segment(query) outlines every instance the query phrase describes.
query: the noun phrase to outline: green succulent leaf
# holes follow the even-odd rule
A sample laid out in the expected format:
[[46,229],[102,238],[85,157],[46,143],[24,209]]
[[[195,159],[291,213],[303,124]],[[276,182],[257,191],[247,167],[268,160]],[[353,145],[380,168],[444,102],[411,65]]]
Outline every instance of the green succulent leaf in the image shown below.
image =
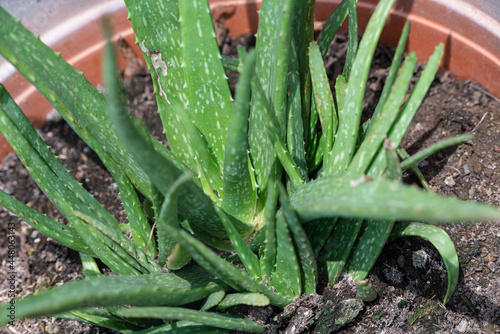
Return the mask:
[[249,247],[241,237],[238,233],[234,226],[223,211],[219,209],[217,210],[231,242],[237,253],[242,263],[252,279],[256,280],[260,280],[262,275],[259,260]]
[[375,49],[385,21],[395,0],[381,0],[377,6],[368,24],[360,44],[356,57],[352,66],[353,70],[350,75],[349,84],[346,93],[345,104],[339,116],[339,129],[332,152],[332,156],[328,161],[328,165],[324,169],[326,174],[343,173],[348,166],[355,152],[355,147],[358,135],[358,131],[360,124],[361,111],[369,70]]
[[42,43],[38,36],[34,35],[21,25],[18,20],[13,19],[4,9],[0,7],[0,19],[2,23],[0,30],[2,38],[0,45],[0,53],[20,71],[54,106],[78,135],[97,153],[110,172],[116,170],[118,166],[146,196],[150,196],[150,183],[146,176],[120,142],[113,131],[106,113],[106,100],[102,93],[98,90],[84,77],[83,73],[78,71],[68,64],[61,56]]
[[400,107],[403,102],[417,62],[416,54],[412,52],[405,60],[402,66],[380,115],[376,118],[371,128],[355,154],[347,170],[355,175],[366,172],[372,160],[376,155],[381,146],[398,114]]
[[459,200],[455,198],[445,198],[432,193],[425,192],[415,187],[406,185],[399,182],[380,178],[373,179],[366,177],[354,179],[336,176],[325,176],[308,183],[299,188],[289,200],[303,222],[324,217],[340,216],[370,219],[391,219],[441,222],[445,223],[458,222],[492,221],[500,219],[500,211],[494,207]]
[[[118,135],[140,166],[150,178],[152,182],[162,194],[166,195],[172,185],[183,173],[174,157],[168,157],[159,152],[153,144],[129,117],[124,104],[120,86],[117,77],[111,49],[107,57],[108,65],[104,67],[105,72],[106,84],[108,88],[110,101],[108,107],[111,119],[116,128]],[[192,226],[200,229],[213,236],[220,237],[224,236],[225,232],[211,200],[194,181],[189,181],[179,191],[179,210]],[[239,233],[246,235],[253,229],[251,225],[244,224],[234,219]]]
[[[179,228],[178,215],[178,194],[181,187],[192,179],[192,174],[183,174],[174,182],[166,195],[156,224],[158,240],[158,261],[160,266],[162,267],[167,263],[168,257],[174,249],[177,244],[177,242],[169,233],[168,227],[175,228]],[[184,264],[185,264],[190,260],[187,259]],[[169,267],[170,269],[174,269]]]
[[363,219],[354,219],[340,218],[336,224],[332,234],[325,244],[318,258],[323,274],[327,277],[330,284],[336,284],[338,281],[347,261],[362,225]]
[[450,299],[454,291],[458,281],[459,275],[459,266],[458,257],[453,242],[446,232],[440,228],[432,225],[427,225],[419,223],[402,223],[396,225],[390,235],[390,241],[400,237],[415,236],[424,238],[431,242],[438,251],[442,258],[448,273],[448,286],[443,303],[446,304]]
[[227,329],[217,328],[211,326],[199,325],[198,323],[187,321],[175,321],[175,322],[153,327],[146,329],[138,331],[133,332],[132,334],[189,334],[193,333],[206,334],[225,334],[231,331]]
[[303,286],[302,289],[305,294],[311,294],[316,292],[316,287],[318,279],[317,267],[312,247],[298,218],[295,212],[288,201],[284,188],[281,188],[280,200],[282,213],[291,233],[295,247],[294,251],[297,255],[301,271],[301,281]]
[[309,54],[311,74],[311,78],[315,103],[319,116],[322,127],[322,136],[324,137],[325,147],[324,152],[329,153],[333,146],[333,141],[337,130],[338,120],[337,111],[335,107],[333,98],[323,61],[318,46],[315,42],[311,42],[309,49]]
[[304,136],[304,123],[302,113],[302,102],[300,80],[300,71],[295,46],[293,42],[290,48],[290,69],[288,74],[289,88],[288,107],[287,112],[288,116],[287,127],[287,139],[286,137],[287,148],[290,153],[293,160],[303,178],[306,182],[309,180],[307,167]]
[[429,156],[435,153],[448,147],[457,145],[474,138],[473,134],[465,134],[443,140],[436,143],[428,147],[411,156],[407,159],[401,162],[401,170],[407,170],[410,166],[414,165],[423,160]]
[[317,43],[321,52],[322,57],[325,58],[327,52],[338,30],[347,17],[348,16],[350,1],[352,0],[342,0],[339,5],[338,5],[325,23],[322,30],[318,36]]
[[255,333],[261,333],[265,331],[266,326],[231,314],[225,314],[206,312],[176,307],[134,307],[132,308],[122,308],[116,311],[116,314],[123,317],[142,318],[155,318],[167,320],[183,320],[195,322],[199,324],[221,328],[248,332]]
[[215,275],[234,289],[238,291],[242,291],[258,292],[263,294],[270,298],[272,304],[283,307],[291,301],[287,298],[254,280],[239,268],[223,259],[198,240],[182,230],[178,231],[171,228],[171,232],[183,247],[189,252],[192,257],[202,268]]
[[245,56],[243,67],[236,89],[236,94],[234,106],[234,112],[231,119],[231,128],[227,134],[225,152],[223,190],[222,208],[227,212],[244,222],[250,222],[253,218],[256,207],[257,196],[253,172],[249,161],[248,130],[248,123],[251,93],[251,82],[255,68],[256,54],[254,51]]
[[[225,75],[216,38],[208,1],[204,0],[190,0],[188,1],[179,1],[179,8],[182,36],[184,74],[188,101],[185,105],[194,124],[199,130],[216,164],[219,168],[219,173],[214,175],[215,169],[211,172],[204,170],[206,177],[214,179],[222,173],[226,138],[232,109],[232,100],[226,75]],[[209,162],[207,161],[199,161],[202,170]],[[201,150],[196,145],[196,151]]]
[[410,32],[410,20],[405,25],[402,32],[395,52],[393,58],[389,72],[385,81],[384,87],[380,96],[378,104],[368,125],[368,130],[364,133],[369,133],[373,125],[381,112],[390,93],[397,75],[404,53],[406,45],[407,40]]
[[[190,266],[174,273],[159,273],[131,276],[102,276],[75,282],[47,290],[41,293],[16,301],[16,319],[46,315],[51,315],[79,308],[92,306],[135,305],[153,305],[176,306],[185,304],[205,298],[214,292],[227,288],[224,284],[197,266]],[[0,326],[5,324],[10,320],[7,316],[8,310],[3,305],[0,311]]]
[[199,309],[202,311],[207,311],[212,308],[218,305],[224,298],[226,294],[224,290],[220,290],[211,294],[206,300],[202,307]]
[[348,42],[346,55],[346,59],[343,71],[343,75],[346,79],[346,81],[349,81],[349,76],[352,69],[358,45],[358,21],[357,17],[356,4],[357,0],[349,0],[348,19],[349,19],[348,34]]
[[[264,97],[252,96],[248,139],[257,183],[260,187],[258,196],[265,197],[265,187],[268,183],[268,179],[275,181],[281,177],[281,170],[276,164],[276,157],[272,142],[273,138],[269,138],[267,134],[267,128],[262,126],[266,122],[264,114],[269,107],[263,104],[266,99],[271,102],[273,113],[272,117],[276,120],[277,137],[282,143],[285,138],[286,122],[287,118],[286,109],[287,79],[291,33],[291,23],[294,5],[294,1],[287,1],[272,0],[263,2],[259,12],[262,19],[259,21],[258,34],[259,38],[256,45],[257,59],[255,71],[257,79],[261,81]],[[277,75],[278,71],[281,76]]]
[[239,305],[262,306],[260,307],[269,305],[270,301],[268,297],[262,294],[258,293],[235,293],[226,295],[222,301],[218,304],[218,308],[221,309],[227,308]]
[[44,215],[33,209],[11,196],[0,190],[0,202],[2,206],[33,227],[48,237],[53,239],[68,247],[80,252],[91,256],[95,255],[91,248],[86,245],[73,227],[65,225]]
[[111,314],[108,311],[99,309],[86,308],[86,309],[75,310],[61,313],[54,315],[58,318],[62,318],[82,322],[91,324],[112,329],[121,333],[126,334],[131,333],[134,331],[139,330],[143,328],[132,324]]

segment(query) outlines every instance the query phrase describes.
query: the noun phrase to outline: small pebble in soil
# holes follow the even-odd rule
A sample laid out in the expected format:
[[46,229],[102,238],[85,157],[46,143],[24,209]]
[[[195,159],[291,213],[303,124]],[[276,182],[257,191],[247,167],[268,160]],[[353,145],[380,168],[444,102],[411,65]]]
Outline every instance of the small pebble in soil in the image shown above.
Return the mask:
[[422,249],[419,250],[413,253],[412,258],[412,263],[415,268],[425,268],[426,265],[429,259],[429,255]]
[[453,187],[456,183],[453,178],[452,176],[448,176],[447,178],[446,176],[444,183],[445,181],[445,184],[451,187]]

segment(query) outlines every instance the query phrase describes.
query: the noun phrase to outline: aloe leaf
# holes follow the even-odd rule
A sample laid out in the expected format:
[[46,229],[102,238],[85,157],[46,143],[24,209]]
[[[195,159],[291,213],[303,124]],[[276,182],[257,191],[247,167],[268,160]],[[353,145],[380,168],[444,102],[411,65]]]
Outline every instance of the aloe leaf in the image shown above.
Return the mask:
[[[182,175],[182,171],[166,156],[157,151],[148,137],[144,136],[143,132],[137,128],[128,115],[124,104],[112,57],[106,57],[110,64],[104,68],[107,85],[109,92],[109,108],[110,117],[116,127],[117,133],[120,138],[141,167],[150,178],[153,183],[163,195],[167,194],[174,181]],[[214,209],[212,201],[194,181],[190,181],[179,190],[179,212],[194,225],[209,234],[220,237],[224,236],[225,232],[218,216]],[[247,234],[254,228],[234,220],[240,234]]]
[[322,133],[325,139],[325,153],[329,153],[333,146],[334,136],[337,130],[338,122],[337,111],[335,107],[333,98],[323,61],[318,46],[315,42],[311,42],[309,49],[309,55],[311,75],[311,80],[313,88],[313,93],[317,110],[322,127]]
[[[217,43],[208,1],[203,0],[179,1],[179,7],[184,55],[184,71],[187,88],[188,108],[191,118],[205,140],[221,172],[224,159],[224,149],[230,116],[232,112],[232,99]],[[199,163],[203,167],[207,162]],[[208,174],[214,179],[217,176]]]
[[226,232],[242,263],[252,279],[257,280],[261,279],[261,273],[259,260],[255,254],[251,250],[245,242],[238,233],[234,226],[223,211],[217,208],[217,211],[226,231]]
[[184,53],[182,39],[181,24],[179,20],[179,9],[177,1],[173,2],[160,2],[148,3],[147,7],[141,2],[126,0],[125,2],[136,39],[136,43],[139,45],[152,77],[154,86],[158,109],[170,147],[192,171],[198,171],[198,166],[188,137],[187,130],[183,126],[180,116],[189,112],[184,105],[187,101],[187,93],[184,88],[185,82],[183,64]]
[[[257,60],[255,71],[257,79],[263,80],[262,87],[265,98],[269,101],[273,108],[273,116],[276,121],[278,138],[282,141],[285,139],[286,121],[287,120],[285,107],[287,88],[286,80],[288,67],[289,48],[283,49],[279,48],[290,43],[290,23],[294,1],[283,2],[278,0],[264,1],[259,11],[261,18],[257,33],[258,37],[256,46]],[[273,182],[281,177],[281,170],[276,164],[276,156],[271,139],[267,135],[267,130],[263,125],[265,121],[263,99],[262,97],[256,98],[253,94],[251,105],[248,140],[258,187],[259,197],[265,198],[265,188],[270,177]],[[280,77],[276,76],[279,71],[286,74]]]
[[419,78],[413,90],[403,108],[397,121],[391,129],[388,138],[393,141],[394,146],[397,147],[400,143],[405,133],[411,122],[416,111],[421,104],[429,88],[433,81],[440,63],[444,50],[443,44],[441,42],[435,49],[433,53],[430,57],[425,68]]
[[[307,125],[311,122],[312,115],[310,114],[313,109],[311,105],[311,85],[309,65],[309,56],[308,51],[309,45],[314,38],[314,16],[316,0],[296,0],[295,5],[292,23],[292,35],[296,51],[299,74],[302,108],[303,112],[302,114],[303,124]],[[308,151],[311,143],[312,133],[306,130],[304,133],[304,144]]]
[[206,311],[218,305],[224,298],[226,294],[224,290],[220,290],[211,294],[206,300],[202,307],[199,309],[202,311]]
[[149,272],[148,270],[140,265],[137,260],[123,249],[119,244],[115,242],[104,233],[90,225],[84,220],[75,215],[75,210],[70,220],[78,233],[87,244],[92,246],[93,250],[97,257],[115,273],[119,275],[136,275]]
[[392,230],[395,220],[383,220],[377,221],[373,220],[369,220],[364,223],[365,227],[356,245],[352,251],[347,266],[347,272],[356,280],[361,281],[365,279],[368,275],[380,254]]
[[275,270],[272,274],[272,281],[270,284],[275,287],[276,291],[285,296],[291,299],[295,297],[299,297],[302,293],[302,277],[300,269],[299,260],[296,253],[288,225],[282,215],[278,215],[276,219],[276,233],[277,249]]
[[435,226],[418,223],[402,223],[396,225],[391,233],[389,240],[393,240],[399,237],[415,236],[424,238],[431,242],[438,251],[442,258],[448,273],[448,286],[443,303],[446,304],[449,300],[454,291],[458,281],[459,273],[459,266],[458,257],[453,242],[446,232],[440,228]]
[[315,256],[317,258],[326,242],[330,236],[334,228],[338,221],[338,216],[337,218],[333,218],[319,219],[309,222],[304,226],[304,230],[311,245]]
[[336,176],[325,176],[305,184],[294,193],[290,200],[300,219],[304,222],[318,218],[340,216],[370,219],[391,219],[428,221],[448,223],[455,222],[465,222],[490,221],[500,219],[500,212],[495,207],[462,201],[452,197],[445,198],[402,183],[381,178],[372,179],[365,177],[354,179]]
[[396,152],[392,147],[390,140],[386,140],[384,143],[384,148],[387,167],[384,173],[384,177],[389,179],[402,181],[402,171],[399,158]]
[[370,122],[369,122],[367,131],[364,133],[369,133],[375,121],[378,117],[383,108],[391,90],[397,75],[400,64],[403,57],[406,45],[410,30],[410,22],[412,21],[407,21],[404,27],[399,40],[386,80],[378,103]]
[[149,328],[131,333],[132,334],[189,334],[193,333],[202,334],[222,334],[229,333],[230,330],[208,326],[200,325],[196,323],[188,321],[177,321],[175,322],[166,324]]
[[443,140],[436,143],[426,148],[411,156],[407,159],[401,162],[401,166],[402,170],[406,170],[417,163],[423,160],[429,156],[435,153],[448,147],[460,144],[475,137],[471,134],[465,134]]
[[[74,282],[61,286],[46,290],[41,293],[16,301],[16,319],[30,317],[47,316],[83,307],[98,306],[129,305],[154,305],[175,306],[190,303],[205,298],[212,293],[227,288],[223,283],[215,279],[204,270],[196,266],[191,266],[173,273],[160,273],[132,276],[103,276]],[[0,326],[5,325],[8,321],[7,313],[10,312],[3,305],[0,310]]]
[[132,331],[143,329],[141,327],[134,325],[123,320],[113,315],[107,311],[103,310],[95,309],[91,309],[87,308],[82,310],[75,310],[67,312],[56,314],[55,317],[67,319],[91,324],[104,327],[118,331],[123,334],[132,333]]
[[127,215],[127,219],[132,233],[132,237],[135,245],[137,245],[142,251],[146,251],[147,255],[151,258],[156,258],[156,243],[154,239],[151,239],[148,247],[148,237],[152,231],[139,199],[139,197],[133,185],[125,174],[122,174],[123,179],[114,175],[114,178],[117,184],[124,209]]
[[286,137],[287,148],[291,155],[293,160],[302,176],[307,183],[308,179],[308,175],[307,164],[305,154],[304,127],[304,123],[302,117],[302,104],[300,80],[300,75],[298,61],[294,44],[292,43],[290,50],[290,60],[288,77],[289,85],[289,92],[287,112],[288,116],[287,125],[287,139]]
[[328,159],[328,165],[324,169],[326,174],[332,174],[345,171],[353,157],[360,124],[361,110],[368,76],[372,58],[380,36],[384,23],[395,0],[381,0],[377,6],[367,26],[359,47],[356,57],[352,66],[353,70],[350,76],[349,84],[346,93],[345,104],[339,116],[339,129],[343,129],[338,132],[332,152],[332,159]]
[[101,272],[96,262],[95,261],[94,257],[88,255],[83,253],[79,253],[81,264],[82,262],[83,271],[86,277],[95,277],[101,275]]
[[274,116],[273,108],[269,101],[266,99],[265,94],[258,78],[254,78],[252,82],[253,90],[258,97],[255,99],[261,102],[260,103],[263,109],[261,111],[264,122],[260,126],[267,131],[266,133],[272,143],[272,148],[290,179],[295,190],[296,189],[305,182],[299,170],[286,147],[280,137],[278,124]]
[[[0,85],[0,130],[12,147],[17,153],[22,162],[29,170],[32,177],[41,189],[64,215],[68,218],[72,206],[102,219],[112,226],[117,226],[118,222],[103,206],[74,179],[69,172],[45,144],[40,136],[33,127],[28,119],[13,100],[5,89],[3,85]],[[59,194],[63,201],[58,201],[54,194]]]
[[344,268],[349,255],[362,225],[363,220],[359,219],[354,219],[340,218],[334,229],[332,234],[325,244],[318,258],[327,277],[330,284],[335,284],[337,283]]
[[282,213],[290,230],[295,246],[296,251],[301,269],[302,277],[301,279],[303,287],[303,292],[307,294],[311,294],[316,292],[316,287],[318,279],[317,268],[314,253],[308,238],[295,212],[287,199],[285,190],[281,188],[280,200]]
[[256,52],[252,52],[245,56],[242,73],[240,75],[236,90],[234,108],[234,112],[231,119],[232,126],[227,135],[225,151],[222,207],[225,211],[244,222],[249,222],[253,217],[256,204],[256,190],[249,164],[248,148],[248,141],[247,137],[248,131],[249,106],[251,91],[251,82],[255,66],[256,56]]
[[102,93],[91,85],[82,73],[70,66],[61,56],[42,43],[39,38],[20,25],[19,21],[14,19],[4,10],[0,8],[0,19],[2,23],[0,30],[2,38],[0,42],[0,53],[18,69],[54,106],[78,135],[97,153],[103,162],[109,169],[113,170],[112,164],[118,164],[132,181],[147,197],[150,193],[150,185],[146,176],[117,139],[112,130],[111,124],[105,112],[106,101]]
[[224,68],[225,69],[230,70],[236,72],[241,72],[242,70],[242,65],[239,58],[234,58],[229,56],[221,55],[222,59],[221,58]]
[[167,226],[174,228],[179,228],[178,215],[178,195],[179,191],[183,185],[192,179],[191,174],[183,174],[174,182],[166,195],[160,211],[160,215],[156,221],[156,225],[158,241],[158,262],[161,268],[167,263],[168,256],[174,249],[177,242],[169,233]]
[[[410,165],[409,167],[415,175],[424,189],[428,191],[432,191],[432,190],[421,171],[420,170],[417,165]],[[400,159],[405,160],[409,158],[410,156],[400,145],[396,150],[396,152],[400,158]]]
[[266,326],[249,320],[245,318],[238,317],[234,315],[206,312],[176,307],[134,307],[132,308],[122,308],[116,311],[116,314],[123,317],[142,318],[155,318],[173,321],[174,320],[183,320],[192,321],[201,324],[220,328],[257,333],[261,333],[265,331]]
[[151,259],[138,247],[117,229],[110,227],[95,219],[82,213],[73,210],[73,214],[91,226],[90,231],[96,230],[108,237],[103,240],[111,239],[116,246],[114,250],[115,252],[119,251],[123,254],[127,253],[132,259],[149,272],[159,271],[160,267]]
[[365,135],[365,138],[354,156],[347,170],[354,174],[361,174],[368,170],[369,164],[376,155],[382,144],[391,126],[398,115],[399,110],[408,89],[417,61],[416,54],[412,52],[405,60],[395,81],[387,100],[384,105],[383,109],[375,120],[370,132]]
[[348,41],[345,64],[343,71],[343,75],[346,79],[346,81],[349,81],[349,77],[355,58],[358,45],[358,21],[357,17],[356,4],[357,0],[349,0],[348,17],[349,21],[348,32]]
[[8,210],[31,226],[39,231],[48,237],[53,239],[64,245],[77,251],[92,256],[94,253],[91,248],[86,245],[73,227],[62,224],[57,221],[50,218],[29,207],[13,197],[0,190],[0,204]]
[[349,2],[352,0],[342,0],[333,12],[325,23],[317,39],[317,43],[321,52],[322,57],[325,58],[326,55],[335,35],[340,27],[347,17],[349,10]]
[[263,263],[262,268],[264,279],[269,280],[275,267],[277,250],[276,229],[276,210],[278,198],[278,191],[275,183],[268,185],[265,207],[266,207],[265,216],[265,237],[262,261]]
[[175,244],[174,248],[167,258],[166,267],[172,270],[176,270],[180,269],[186,265],[191,261],[191,257],[187,251],[179,244]]
[[[408,99],[401,110],[397,118],[391,127],[387,137],[393,143],[393,149],[397,149],[412,120],[415,113],[422,102],[437,72],[444,50],[443,44],[441,44],[436,47],[427,64],[414,87]],[[381,174],[385,168],[384,160],[385,160],[384,154],[381,150],[373,163],[368,172],[368,176],[376,176]]]
[[292,43],[292,25],[294,12],[295,0],[290,0],[283,2],[279,1],[275,1],[279,9],[278,14],[281,16],[279,26],[277,25],[278,30],[276,31],[277,43],[273,46],[274,50],[270,51],[276,53],[276,67],[275,69],[271,67],[271,73],[275,78],[275,85],[274,92],[267,90],[273,98],[274,109],[276,113],[276,117],[278,124],[283,131],[280,133],[280,137],[284,140],[287,120],[287,101],[288,95],[287,91],[289,86],[288,79],[290,56],[290,51]]
[[190,253],[192,257],[201,267],[217,276],[220,279],[233,288],[238,291],[242,291],[259,292],[269,297],[273,305],[283,307],[291,301],[289,299],[250,278],[247,274],[237,267],[221,258],[201,242],[184,231],[171,229],[171,233],[177,238],[180,244]]
[[269,305],[270,301],[269,298],[262,294],[258,293],[235,293],[226,295],[224,299],[218,304],[218,309],[222,309],[240,305],[260,306],[260,307]]
[[[127,274],[131,274],[138,273],[138,271],[125,263],[122,259],[118,257],[112,251],[108,254],[105,250],[106,246],[101,240],[102,236],[99,231],[95,231],[89,228],[84,222],[73,215],[75,209],[95,218],[103,220],[108,226],[119,225],[114,217],[105,210],[97,212],[83,202],[80,194],[72,192],[54,173],[34,148],[16,127],[16,126],[5,113],[0,112],[0,121],[4,135],[9,139],[12,146],[17,152],[22,152],[20,157],[24,164],[30,168],[31,174],[48,197],[72,224],[75,230],[87,245],[92,245],[94,254],[100,258],[114,270],[118,273]],[[51,151],[47,147],[35,146],[41,150]],[[50,155],[44,152],[42,156],[50,157]],[[55,157],[52,158],[57,161]]]

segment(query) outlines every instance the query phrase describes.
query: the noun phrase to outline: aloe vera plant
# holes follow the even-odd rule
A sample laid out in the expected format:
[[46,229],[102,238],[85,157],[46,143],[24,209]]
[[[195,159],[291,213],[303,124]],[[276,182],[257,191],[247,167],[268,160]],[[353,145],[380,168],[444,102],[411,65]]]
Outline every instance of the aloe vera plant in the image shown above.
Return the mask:
[[[360,124],[361,109],[370,65],[383,25],[395,0],[380,1],[358,46],[356,0],[345,0],[335,9],[317,40],[313,40],[314,0],[263,0],[255,50],[239,52],[238,60],[220,56],[207,0],[173,1],[126,1],[130,21],[153,80],[158,109],[171,151],[150,135],[140,121],[129,118],[116,72],[113,48],[109,42],[103,70],[107,93],[98,92],[82,75],[0,8],[0,52],[48,98],[69,124],[96,153],[117,182],[127,219],[126,229],[74,179],[44,143],[4,88],[0,85],[0,129],[41,188],[71,224],[66,226],[41,214],[0,190],[0,203],[39,231],[80,253],[86,279],[16,301],[16,319],[49,315],[96,324],[127,333],[216,333],[237,330],[260,333],[266,330],[265,325],[240,317],[216,311],[240,304],[259,306],[272,305],[282,308],[299,296],[315,292],[319,274],[334,284],[345,269],[356,281],[359,299],[372,300],[377,296],[367,277],[386,241],[400,237],[418,236],[430,239],[442,256],[448,272],[448,289],[443,301],[448,302],[458,280],[458,258],[450,238],[440,229],[424,222],[454,223],[500,219],[498,208],[441,197],[401,182],[401,172],[438,149],[467,140],[469,135],[443,142],[401,162],[395,153],[437,70],[444,48],[438,45],[408,99],[404,101],[416,64],[416,55],[410,54],[402,61],[409,25],[404,28],[380,101],[370,121]],[[349,40],[345,70],[336,80],[335,95],[331,92],[323,63],[328,47],[344,19],[349,16]],[[224,67],[241,72],[235,94],[231,96]],[[117,275],[102,275],[94,259],[100,260]],[[0,326],[10,322],[5,304],[0,310]],[[130,230],[132,240],[124,235]]]

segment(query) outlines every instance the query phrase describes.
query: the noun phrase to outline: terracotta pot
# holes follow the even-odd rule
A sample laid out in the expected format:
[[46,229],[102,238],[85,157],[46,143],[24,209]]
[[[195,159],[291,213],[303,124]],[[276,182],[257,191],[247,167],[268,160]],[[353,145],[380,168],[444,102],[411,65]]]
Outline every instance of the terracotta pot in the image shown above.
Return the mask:
[[[396,45],[404,22],[411,20],[412,26],[408,44],[408,51],[416,51],[420,60],[426,60],[436,45],[441,42],[445,43],[445,53],[442,65],[462,79],[469,78],[478,82],[496,96],[500,96],[500,16],[500,5],[494,1],[470,0],[398,0],[392,11],[381,38],[382,42],[391,45]],[[59,26],[55,25],[49,32],[57,32],[56,36],[47,36],[41,33],[41,39],[46,40],[53,49],[60,51],[65,59],[79,70],[96,86],[101,82],[100,67],[102,49],[104,44],[101,31],[100,15],[110,15],[115,33],[114,38],[121,36],[135,47],[134,52],[140,56],[140,51],[135,45],[135,41],[122,0],[114,0],[100,1],[89,1],[91,10],[80,13],[69,20],[66,15],[59,16],[66,19]],[[47,114],[52,108],[39,92],[0,58],[0,80],[32,121],[39,128],[44,122]],[[232,37],[256,31],[258,20],[257,10],[260,6],[260,0],[211,0],[214,17],[222,20]],[[36,20],[57,20],[59,9],[63,9],[72,1],[66,0],[53,0],[53,6],[32,17],[25,18],[25,22],[30,23],[36,27]],[[374,0],[358,0],[358,14],[361,30],[365,29],[366,24],[378,1]],[[320,22],[325,21],[341,0],[317,0],[316,20]],[[0,141],[0,160],[10,151],[10,147],[1,136]],[[79,22],[78,26],[68,26],[68,22]],[[60,31],[69,31],[61,36]]]

